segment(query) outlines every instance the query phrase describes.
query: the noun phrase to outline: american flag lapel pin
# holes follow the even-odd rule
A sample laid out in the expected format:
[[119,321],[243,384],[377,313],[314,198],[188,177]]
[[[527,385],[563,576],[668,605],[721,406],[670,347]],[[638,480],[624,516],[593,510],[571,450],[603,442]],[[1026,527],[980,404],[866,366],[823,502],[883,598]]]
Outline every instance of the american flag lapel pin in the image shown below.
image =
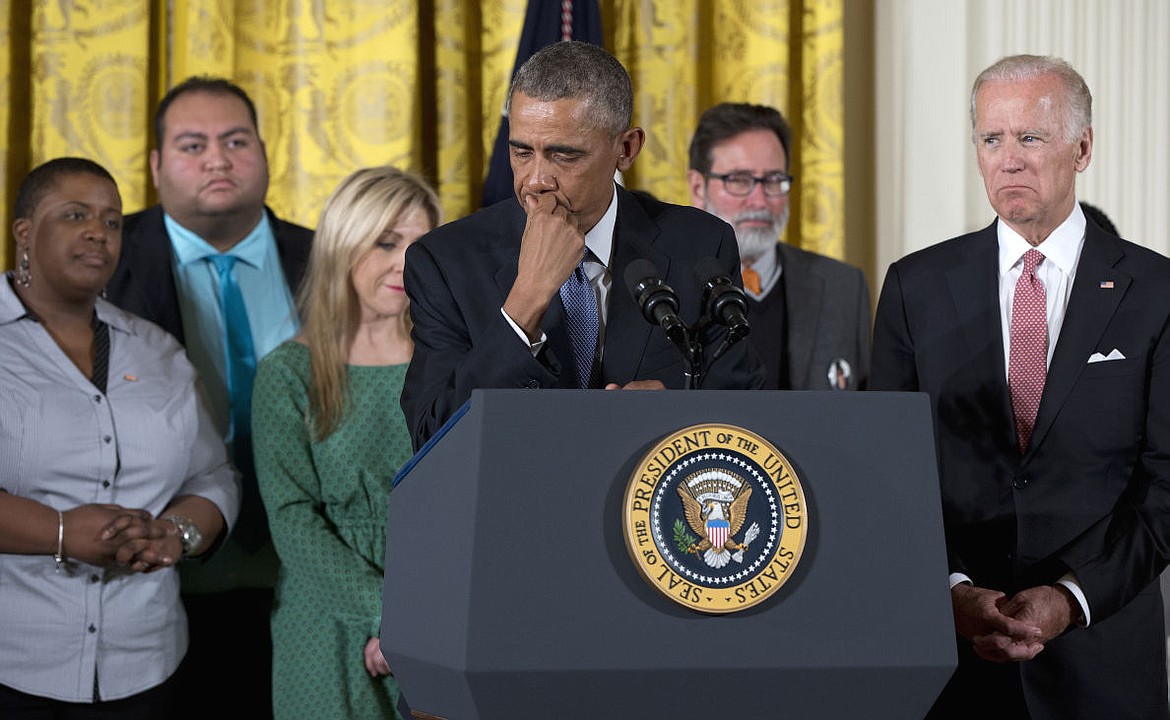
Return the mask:
[[123,379],[129,382],[137,382],[138,380],[137,376],[130,374],[124,374]]
[[1110,280],[1102,280],[1099,284],[1099,289],[1114,289],[1114,281]]

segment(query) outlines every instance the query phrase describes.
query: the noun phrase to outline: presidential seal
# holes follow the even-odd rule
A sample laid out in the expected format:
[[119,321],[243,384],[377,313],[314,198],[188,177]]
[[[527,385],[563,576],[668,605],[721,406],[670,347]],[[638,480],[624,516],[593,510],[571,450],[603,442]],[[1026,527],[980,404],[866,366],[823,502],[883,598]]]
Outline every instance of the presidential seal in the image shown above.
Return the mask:
[[788,459],[764,438],[748,430],[730,425],[706,424],[684,428],[664,438],[641,459],[630,478],[623,501],[623,526],[627,550],[643,577],[660,592],[680,605],[705,613],[732,613],[757,605],[775,593],[792,575],[804,550],[809,521],[803,489]]

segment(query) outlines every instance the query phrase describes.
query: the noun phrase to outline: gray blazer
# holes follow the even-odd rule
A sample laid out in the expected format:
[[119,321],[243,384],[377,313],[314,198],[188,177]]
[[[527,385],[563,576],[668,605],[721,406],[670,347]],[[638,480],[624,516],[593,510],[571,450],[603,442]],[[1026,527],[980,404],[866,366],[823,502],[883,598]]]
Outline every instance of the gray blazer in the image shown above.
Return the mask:
[[[829,378],[844,375],[844,390],[863,390],[868,382],[871,305],[867,281],[861,270],[831,258],[781,243],[777,245],[778,260],[783,273],[787,314],[789,387],[794,390],[821,390],[838,389]],[[776,329],[753,322],[749,338],[757,348],[763,343],[780,342]]]

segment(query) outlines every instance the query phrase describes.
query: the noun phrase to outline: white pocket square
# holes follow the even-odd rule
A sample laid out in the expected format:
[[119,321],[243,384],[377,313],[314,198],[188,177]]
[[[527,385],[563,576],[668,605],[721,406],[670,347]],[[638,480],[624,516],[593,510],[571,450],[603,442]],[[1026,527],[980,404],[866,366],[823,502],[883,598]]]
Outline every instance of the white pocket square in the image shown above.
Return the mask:
[[1117,349],[1113,349],[1108,355],[1103,355],[1098,352],[1093,353],[1088,360],[1089,364],[1101,362],[1120,360],[1126,359],[1124,355]]

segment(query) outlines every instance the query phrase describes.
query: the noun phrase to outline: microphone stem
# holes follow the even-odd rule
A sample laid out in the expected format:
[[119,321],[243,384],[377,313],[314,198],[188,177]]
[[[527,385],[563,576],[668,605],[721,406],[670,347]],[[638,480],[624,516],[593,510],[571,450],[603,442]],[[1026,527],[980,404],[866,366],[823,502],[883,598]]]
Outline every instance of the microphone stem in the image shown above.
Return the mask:
[[699,340],[695,339],[690,344],[688,350],[684,355],[686,366],[684,373],[684,389],[690,390],[699,388],[701,382],[702,370],[702,346]]

